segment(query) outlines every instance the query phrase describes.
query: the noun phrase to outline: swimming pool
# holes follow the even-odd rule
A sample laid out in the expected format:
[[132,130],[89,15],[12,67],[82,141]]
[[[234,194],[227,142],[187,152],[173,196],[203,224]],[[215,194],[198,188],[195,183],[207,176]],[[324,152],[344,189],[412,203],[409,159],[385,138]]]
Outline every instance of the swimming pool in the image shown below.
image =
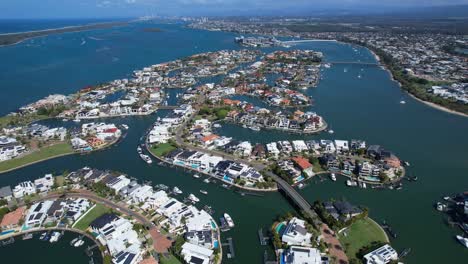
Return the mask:
[[9,231],[4,231],[0,233],[0,236],[3,235],[9,234],[15,232],[14,230],[7,230]]

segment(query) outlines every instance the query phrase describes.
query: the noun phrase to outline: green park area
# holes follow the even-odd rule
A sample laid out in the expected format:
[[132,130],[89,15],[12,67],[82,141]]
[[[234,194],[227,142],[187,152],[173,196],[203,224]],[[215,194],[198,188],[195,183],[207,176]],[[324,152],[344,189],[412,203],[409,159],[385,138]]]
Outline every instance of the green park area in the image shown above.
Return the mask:
[[358,220],[349,226],[345,231],[340,234],[339,239],[342,245],[345,249],[347,256],[351,259],[356,259],[357,254],[361,248],[368,246],[372,244],[372,242],[388,242],[388,238],[385,233],[383,229],[375,222],[369,218],[365,218]]
[[42,147],[41,149],[32,152],[21,157],[1,162],[0,163],[0,173],[3,172],[20,167],[57,156],[73,153],[73,149],[69,143],[63,142],[65,143],[60,143],[49,146]]
[[93,208],[83,217],[77,222],[73,225],[73,229],[74,228],[82,230],[86,230],[93,221],[97,218],[105,214],[110,212],[111,210],[103,205],[99,204],[98,204]]
[[158,144],[151,147],[150,149],[151,153],[158,157],[161,157],[167,154],[176,148],[173,144],[169,143],[161,143],[163,144]]
[[166,255],[168,256],[161,256],[160,259],[160,263],[163,264],[181,264],[181,263],[175,256],[171,255]]

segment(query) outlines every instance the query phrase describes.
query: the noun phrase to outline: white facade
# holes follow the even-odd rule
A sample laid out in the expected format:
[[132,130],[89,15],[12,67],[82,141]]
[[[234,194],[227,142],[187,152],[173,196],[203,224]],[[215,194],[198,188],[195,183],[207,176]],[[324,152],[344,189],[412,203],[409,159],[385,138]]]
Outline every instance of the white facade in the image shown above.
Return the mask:
[[398,260],[398,256],[397,252],[389,245],[387,244],[365,255],[364,256],[364,260],[365,258],[367,264],[384,264],[388,263],[393,260]]
[[36,188],[34,184],[30,181],[26,181],[26,182],[19,183],[18,185],[14,187],[13,192],[13,196],[16,198],[21,198],[25,196],[26,195],[30,195],[36,193]]

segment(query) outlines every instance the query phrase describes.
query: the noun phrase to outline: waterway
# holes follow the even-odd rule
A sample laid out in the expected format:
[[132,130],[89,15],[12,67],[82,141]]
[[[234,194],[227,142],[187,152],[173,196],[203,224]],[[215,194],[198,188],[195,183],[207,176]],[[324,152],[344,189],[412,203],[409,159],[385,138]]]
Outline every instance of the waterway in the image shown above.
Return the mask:
[[[419,176],[419,182],[405,184],[403,190],[397,191],[347,188],[342,181],[335,182],[311,183],[300,192],[311,202],[319,199],[344,198],[353,203],[369,207],[371,216],[377,220],[387,220],[399,236],[391,243],[399,250],[410,247],[412,251],[406,260],[407,263],[436,263],[457,262],[468,257],[468,251],[455,241],[454,236],[458,230],[446,227],[443,216],[434,210],[433,203],[444,195],[465,191],[468,186],[468,140],[465,135],[468,130],[468,119],[436,110],[414,100],[403,92],[381,67],[350,64],[333,64],[331,68],[323,70],[322,80],[316,88],[310,88],[305,92],[314,97],[315,103],[310,109],[323,116],[335,133],[303,136],[271,131],[254,132],[235,125],[224,124],[218,133],[254,142],[268,142],[281,139],[310,138],[364,139],[369,143],[382,145],[411,163],[409,173]],[[199,52],[240,48],[233,43],[234,34],[186,29],[177,24],[170,25],[139,23],[124,28],[99,30],[50,36],[35,40],[41,44],[37,47],[28,42],[0,49],[0,57],[9,59],[9,65],[0,64],[0,88],[11,98],[0,105],[0,113],[8,113],[21,105],[52,93],[69,93],[84,86],[127,76],[135,69]],[[37,178],[46,173],[74,170],[84,166],[121,171],[139,179],[178,187],[184,191],[183,196],[193,193],[201,199],[200,206],[211,205],[216,212],[215,219],[225,212],[230,213],[236,223],[236,229],[222,235],[223,241],[230,236],[235,240],[236,258],[225,263],[258,263],[262,261],[264,248],[258,243],[257,230],[263,226],[265,231],[276,216],[293,208],[277,193],[267,194],[263,197],[243,196],[214,184],[206,184],[181,170],[144,163],[136,154],[136,147],[141,137],[158,116],[164,116],[168,111],[159,111],[154,115],[146,117],[112,118],[112,122],[129,124],[130,128],[125,139],[116,146],[106,150],[83,156],[77,155],[51,160],[5,174],[0,175],[0,185],[13,185],[24,180]],[[293,48],[314,49],[323,52],[327,61],[376,62],[369,50],[341,43],[327,42],[299,44]],[[142,33],[142,27],[158,27],[164,30],[159,33]],[[199,189],[208,190],[207,196],[200,194]],[[81,38],[86,38],[86,45],[80,45]],[[400,100],[406,100],[406,105],[399,104]]]
[[70,242],[75,238],[79,236],[75,233],[71,232],[65,232],[58,242],[53,243],[39,240],[40,233],[34,233],[34,238],[27,240],[22,240],[22,236],[17,236],[14,243],[12,244],[0,247],[0,252],[2,260],[2,263],[37,263],[60,264],[65,263],[72,264],[79,264],[88,263],[93,259],[94,263],[98,264],[102,262],[101,254],[96,247],[93,251],[93,255],[89,256],[85,253],[85,249],[89,246],[95,246],[94,242],[87,238],[84,238],[85,244],[78,248],[71,246]]

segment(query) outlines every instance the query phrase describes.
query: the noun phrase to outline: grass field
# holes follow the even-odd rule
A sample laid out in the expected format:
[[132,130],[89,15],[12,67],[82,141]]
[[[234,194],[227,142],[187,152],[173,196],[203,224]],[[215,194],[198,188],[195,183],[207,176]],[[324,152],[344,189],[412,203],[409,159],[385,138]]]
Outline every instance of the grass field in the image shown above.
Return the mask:
[[12,169],[19,167],[42,160],[65,154],[72,153],[73,149],[69,143],[59,143],[51,146],[44,147],[37,151],[35,151],[22,157],[0,162],[0,172],[6,171]]
[[177,258],[172,255],[170,255],[170,256],[166,258],[167,257],[162,256],[160,259],[160,263],[163,264],[181,264],[181,263]]
[[150,148],[151,153],[158,157],[164,156],[166,154],[175,149],[177,148],[172,145],[173,144],[167,143],[162,143],[164,144],[159,144],[154,146]]
[[[385,232],[374,222],[368,218],[364,218],[366,219],[361,219],[352,224],[344,233],[340,234],[339,239],[341,243],[345,249],[346,253],[349,258],[356,258],[356,254],[361,248],[370,244],[374,241],[384,242],[388,242]],[[342,235],[346,232],[346,236]]]
[[10,116],[12,115],[4,116],[0,117],[0,128],[6,127],[10,124],[22,125],[35,121],[41,120],[49,117],[45,115],[32,114],[28,114],[30,115],[20,116]]
[[101,204],[97,204],[94,208],[89,211],[86,215],[73,225],[73,228],[76,228],[82,230],[86,230],[91,223],[92,222],[97,218],[100,216],[110,212],[110,209]]

